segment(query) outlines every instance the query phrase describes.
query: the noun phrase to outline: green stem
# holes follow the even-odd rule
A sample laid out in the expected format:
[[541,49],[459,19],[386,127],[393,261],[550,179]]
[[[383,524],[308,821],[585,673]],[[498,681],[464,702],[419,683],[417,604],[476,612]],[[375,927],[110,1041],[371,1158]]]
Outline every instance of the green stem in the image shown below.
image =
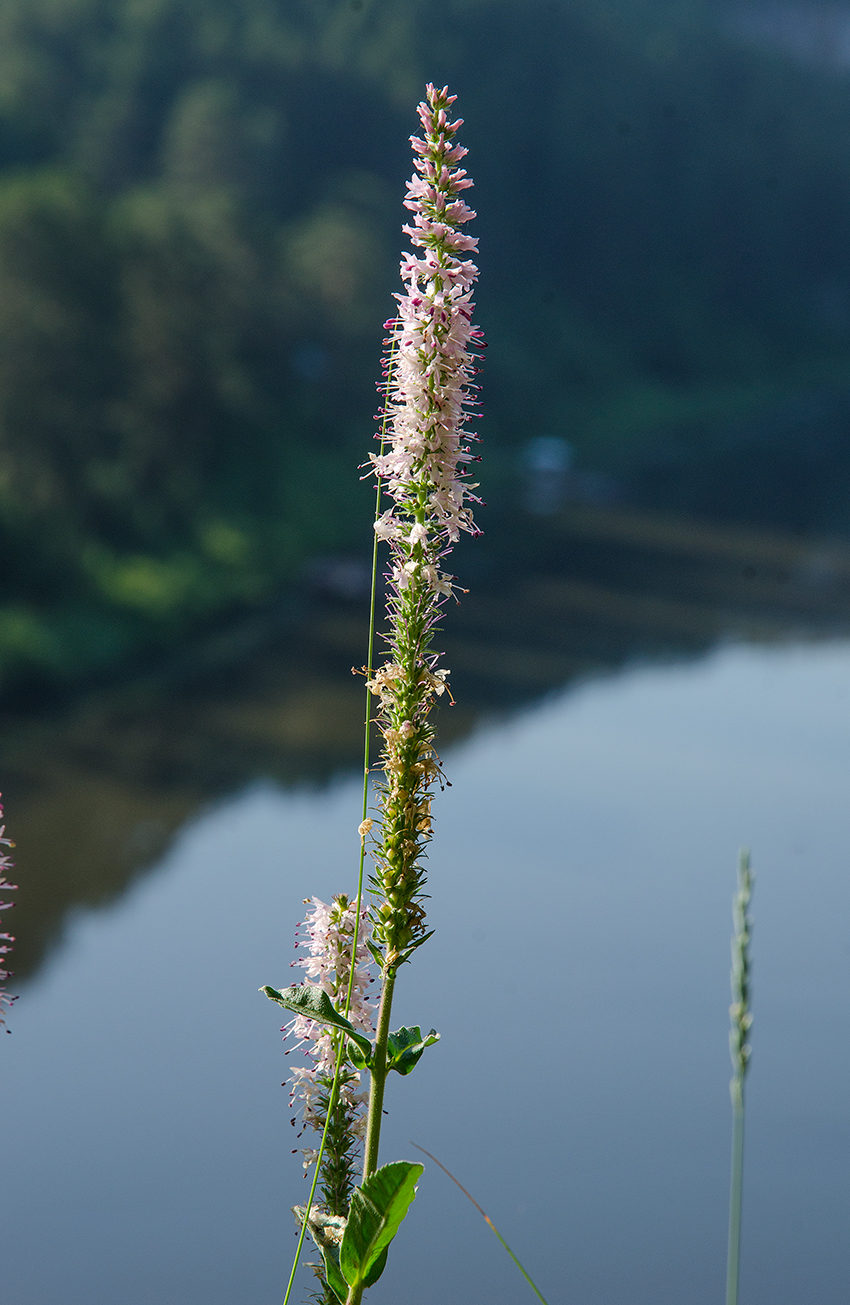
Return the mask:
[[[363,1179],[368,1178],[377,1168],[384,1094],[387,1073],[386,1060],[393,994],[396,972],[394,966],[385,969],[374,1048],[364,1158]],[[361,1283],[350,1286],[345,1305],[360,1305],[365,1285]]]
[[738,1089],[737,1099],[733,1099],[733,1130],[727,1274],[726,1305],[737,1305],[738,1299],[741,1236],[741,1216],[743,1175],[744,1119],[743,1086],[740,1082],[735,1085]]
[[364,1180],[373,1174],[377,1168],[384,1094],[387,1073],[386,1062],[394,986],[396,974],[395,966],[387,966],[384,974],[374,1049],[371,1077],[363,1172]]
[[360,1305],[364,1291],[364,1287],[361,1282],[359,1285],[351,1286],[346,1299],[346,1305]]

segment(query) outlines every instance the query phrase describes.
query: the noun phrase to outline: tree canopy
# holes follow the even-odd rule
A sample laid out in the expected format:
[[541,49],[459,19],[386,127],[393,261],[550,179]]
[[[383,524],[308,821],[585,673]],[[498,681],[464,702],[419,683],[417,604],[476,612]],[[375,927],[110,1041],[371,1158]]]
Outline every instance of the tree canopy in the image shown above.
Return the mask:
[[[461,99],[481,241],[480,318],[491,344],[487,373],[488,498],[509,505],[519,450],[539,433],[568,439],[581,465],[616,478],[636,497],[712,511],[783,517],[793,527],[847,528],[850,456],[844,450],[850,394],[850,83],[838,75],[736,41],[716,8],[681,0],[166,0],[6,0],[0,11],[0,531],[6,559],[0,597],[0,687],[80,679],[162,647],[236,609],[267,602],[315,555],[358,547],[368,535],[369,495],[355,474],[370,445],[382,322],[392,312],[413,108],[426,80],[448,81]],[[789,495],[788,477],[811,491]]]

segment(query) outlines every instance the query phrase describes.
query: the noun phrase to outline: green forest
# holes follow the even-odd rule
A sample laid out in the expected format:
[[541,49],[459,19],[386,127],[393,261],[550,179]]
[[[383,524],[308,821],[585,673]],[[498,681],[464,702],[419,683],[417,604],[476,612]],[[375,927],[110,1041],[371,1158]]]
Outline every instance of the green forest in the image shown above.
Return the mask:
[[0,10],[0,533],[5,561],[0,598],[0,692],[26,695],[133,668],[193,635],[278,600],[316,556],[367,551],[372,490],[357,479],[372,438],[383,321],[393,312],[414,107],[427,80],[451,83],[464,120],[482,250],[478,319],[489,342],[485,387],[483,491],[493,520],[512,516],[523,447],[540,434],[568,439],[580,468],[609,478],[631,502],[836,534],[850,528],[850,79],[733,39],[718,7],[680,0],[5,0]]

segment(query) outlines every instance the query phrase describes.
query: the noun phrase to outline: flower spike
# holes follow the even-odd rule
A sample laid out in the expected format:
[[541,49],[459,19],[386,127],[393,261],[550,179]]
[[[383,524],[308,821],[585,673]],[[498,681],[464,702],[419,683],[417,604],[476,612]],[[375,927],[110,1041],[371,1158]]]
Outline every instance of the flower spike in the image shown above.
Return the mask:
[[394,968],[426,938],[421,900],[425,876],[421,861],[430,838],[431,789],[441,774],[428,715],[434,700],[447,692],[447,670],[437,668],[438,657],[429,644],[444,602],[455,593],[454,577],[444,568],[444,559],[462,532],[479,534],[471,508],[478,501],[466,470],[473,457],[469,444],[478,437],[466,426],[478,403],[474,384],[482,334],[472,323],[472,289],[479,273],[468,255],[476,250],[478,240],[461,230],[476,215],[461,196],[473,184],[458,163],[468,151],[454,140],[462,120],[450,121],[447,111],[456,98],[430,84],[418,111],[423,135],[411,137],[415,171],[407,186],[405,205],[413,217],[403,228],[415,248],[400,261],[405,293],[397,295],[398,317],[388,323],[389,341],[384,363],[386,403],[381,416],[390,437],[370,462],[391,505],[375,521],[376,534],[390,546],[388,661],[368,678],[367,686],[380,700],[379,722],[384,736],[381,838],[375,846],[376,872],[371,883],[378,899],[373,914],[375,941],[383,948],[387,964]]

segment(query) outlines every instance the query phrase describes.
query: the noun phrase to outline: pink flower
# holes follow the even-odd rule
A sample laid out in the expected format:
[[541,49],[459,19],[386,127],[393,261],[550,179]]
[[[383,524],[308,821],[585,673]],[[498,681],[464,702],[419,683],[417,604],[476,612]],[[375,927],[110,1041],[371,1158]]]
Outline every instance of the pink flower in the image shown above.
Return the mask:
[[418,110],[424,138],[411,137],[416,171],[408,184],[405,205],[413,215],[412,222],[402,228],[421,255],[405,254],[400,265],[406,293],[397,296],[399,313],[391,328],[384,373],[390,376],[389,395],[384,414],[390,433],[390,448],[370,459],[394,504],[375,524],[379,537],[389,541],[394,555],[391,578],[404,591],[411,580],[410,555],[413,548],[425,565],[421,572],[436,598],[451,592],[451,577],[443,574],[438,561],[462,531],[477,534],[470,505],[478,501],[466,476],[466,464],[473,459],[467,443],[477,437],[465,427],[475,403],[471,388],[480,333],[472,324],[472,287],[478,275],[475,264],[458,256],[475,250],[478,240],[457,229],[476,216],[458,194],[472,184],[464,169],[454,166],[467,152],[452,141],[463,120],[449,121],[445,111],[457,98],[430,85]]
[[[352,953],[354,949],[354,974],[348,1018],[355,1027],[372,1037],[372,1005],[367,996],[367,989],[373,980],[369,968],[371,958],[365,939],[365,909],[361,914],[356,946],[353,950],[355,927],[355,904],[340,893],[330,905],[315,897],[301,927],[307,930],[307,939],[296,943],[296,947],[305,949],[308,954],[292,962],[293,966],[303,967],[309,981],[324,990],[340,1013],[344,1010],[351,973]],[[336,1058],[336,1040],[326,1027],[302,1016],[297,1016],[281,1031],[297,1040],[292,1051],[307,1045],[306,1055],[313,1064],[295,1068],[289,1073],[293,1105],[300,1098],[303,1124],[322,1129],[329,1086],[334,1077]],[[358,1091],[359,1073],[349,1069],[343,1077],[340,1089],[341,1098],[356,1117],[364,1100]]]
[[[3,1013],[4,1007],[8,1010],[16,999],[5,991],[5,980],[10,977],[11,972],[0,967],[0,1027],[6,1026]],[[17,886],[7,882],[3,872],[12,867],[11,858],[5,853],[0,853],[0,888],[5,887],[12,891],[16,890]],[[0,958],[6,955],[12,950],[11,945],[15,941],[14,937],[7,933],[0,933]],[[11,848],[16,845],[5,836],[5,825],[0,825],[0,846]],[[0,901],[0,910],[10,909],[13,903]],[[0,803],[0,820],[3,820],[3,807]]]
[[383,366],[385,397],[380,453],[371,455],[371,465],[390,504],[374,524],[378,538],[389,542],[388,661],[367,679],[367,688],[381,700],[378,715],[382,736],[381,836],[374,844],[375,873],[371,882],[378,899],[372,907],[373,942],[381,951],[384,969],[396,969],[430,935],[424,924],[425,849],[431,838],[431,791],[442,775],[429,714],[436,698],[448,693],[447,671],[437,668],[440,654],[431,647],[430,638],[453,587],[454,577],[444,569],[444,559],[463,531],[478,535],[472,512],[477,486],[467,476],[475,433],[467,428],[476,404],[480,332],[472,323],[472,292],[478,273],[469,255],[478,242],[460,229],[476,215],[460,195],[473,184],[458,164],[467,151],[454,140],[462,120],[450,121],[447,112],[456,98],[430,84],[418,111],[424,135],[411,137],[415,172],[408,185],[404,204],[413,217],[403,228],[414,248],[400,261],[405,293],[398,295],[398,318],[386,324],[389,334]]

